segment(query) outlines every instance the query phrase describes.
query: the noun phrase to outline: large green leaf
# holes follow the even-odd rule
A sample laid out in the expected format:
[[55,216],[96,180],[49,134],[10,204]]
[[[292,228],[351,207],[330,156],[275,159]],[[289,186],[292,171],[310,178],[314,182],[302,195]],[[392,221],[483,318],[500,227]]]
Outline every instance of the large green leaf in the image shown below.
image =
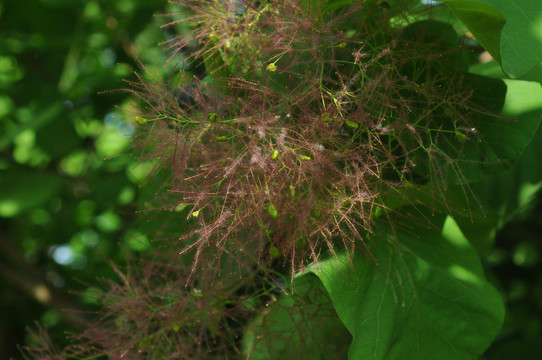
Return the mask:
[[320,280],[311,273],[294,279],[293,292],[288,294],[282,294],[269,310],[267,309],[248,326],[243,343],[243,349],[244,355],[252,360],[285,359],[304,359],[308,360],[331,359],[346,359],[348,347],[351,342],[352,338],[336,314],[329,297]]
[[[481,257],[485,257],[492,248],[500,222],[500,216],[494,209],[486,196],[481,196],[476,190],[479,183],[464,185],[450,185],[444,186],[437,182],[430,182],[422,186],[397,188],[386,196],[380,197],[380,202],[389,214],[399,211],[401,207],[416,205],[420,208],[429,206],[434,213],[451,215],[465,236]],[[498,177],[488,177],[488,182]]]
[[[491,212],[497,216],[496,229],[498,229],[515,216],[527,209],[531,204],[539,190],[542,188],[542,129],[540,126],[520,158],[512,168],[502,174],[484,179],[471,185],[470,189],[477,198],[488,206],[487,211]],[[470,71],[478,74],[495,78],[505,78],[506,76],[495,62],[480,64],[471,67]]]
[[528,72],[542,60],[542,2],[537,0],[480,0],[496,8],[506,19],[506,23],[502,31],[500,47],[503,70],[509,75],[513,77],[520,77]]
[[344,255],[322,261],[308,270],[318,276],[322,281],[332,300],[338,315],[352,335],[353,339],[348,358],[357,360],[370,359],[476,359],[488,346],[499,331],[504,317],[504,308],[500,295],[486,280],[477,254],[451,218],[447,218],[442,231],[416,226],[395,232],[398,242],[393,236],[384,232],[378,234],[371,240],[369,248],[378,263],[358,255],[351,259]]
[[542,128],[539,128],[533,140],[529,145],[518,162],[513,168],[497,177],[491,177],[471,185],[472,190],[478,198],[491,206],[490,210],[498,215],[498,227],[501,227],[517,215],[522,213],[531,206],[534,199],[542,187]]
[[476,0],[448,0],[445,4],[449,7],[452,12],[467,26],[480,43],[497,61],[501,62],[500,55],[500,42],[501,32],[506,21],[502,14],[497,11],[494,7]]
[[[540,83],[515,80],[504,80],[506,95],[501,109],[498,116],[490,116],[486,114],[473,112],[473,118],[471,122],[474,134],[468,136],[472,139],[465,143],[461,159],[453,170],[448,172],[448,181],[453,182],[458,179],[460,183],[468,183],[481,180],[490,175],[499,174],[511,168],[517,161],[531,140],[539,125],[542,118],[542,87]],[[487,78],[483,81],[478,81],[479,87],[475,89],[474,102],[480,104],[484,102],[491,108],[491,103],[497,103],[500,96],[498,92],[503,80],[496,80]],[[489,108],[490,112],[494,110]]]
[[423,160],[416,164],[417,173],[431,178],[433,182],[452,184],[467,184],[500,174],[511,168],[518,160],[531,140],[539,125],[542,118],[542,87],[540,83],[516,80],[496,79],[468,73],[465,77],[465,86],[471,93],[469,100],[470,111],[464,124],[456,129],[449,129],[434,140],[431,147],[420,151],[418,155]]
[[482,133],[484,138],[481,140],[487,143],[492,149],[497,157],[502,160],[504,166],[508,167],[516,162],[524,150],[531,140],[542,118],[542,87],[539,83],[522,81],[505,80],[507,87],[507,94],[503,108],[500,115],[505,119],[499,119],[480,121],[476,124]]
[[[530,0],[448,0],[446,3],[456,16],[462,20],[479,41],[502,66],[503,70],[511,77],[517,78],[526,74],[542,61],[542,2]],[[502,16],[506,20],[504,24]]]
[[[486,206],[485,211],[493,215],[491,217],[496,219],[494,228],[497,230],[503,226],[515,216],[525,212],[533,203],[542,186],[542,127],[539,127],[533,139],[529,144],[519,160],[514,167],[498,176],[490,177],[470,185],[470,190],[479,201],[483,202]],[[479,224],[475,223],[471,226],[478,228]]]

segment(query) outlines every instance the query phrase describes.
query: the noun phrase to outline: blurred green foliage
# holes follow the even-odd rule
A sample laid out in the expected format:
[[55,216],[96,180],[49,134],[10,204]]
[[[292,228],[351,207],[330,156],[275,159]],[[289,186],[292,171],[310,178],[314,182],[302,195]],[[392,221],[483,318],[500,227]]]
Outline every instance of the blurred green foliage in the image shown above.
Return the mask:
[[[157,44],[167,39],[167,35],[160,27],[166,19],[155,15],[165,12],[166,0],[125,0],[113,1],[65,0],[26,0],[0,2],[0,284],[0,358],[20,358],[16,347],[32,341],[25,329],[38,321],[50,328],[54,342],[61,346],[66,342],[65,331],[78,330],[78,318],[88,315],[80,312],[64,312],[63,309],[92,310],[92,294],[98,278],[113,276],[106,259],[123,264],[126,249],[136,253],[150,250],[149,228],[159,221],[134,224],[135,200],[141,197],[139,186],[151,167],[138,165],[138,161],[125,150],[130,147],[134,128],[116,105],[129,107],[128,94],[116,90],[127,86],[122,80],[134,78],[130,67],[137,69],[136,56],[144,63],[165,63],[168,56]],[[164,67],[164,73],[171,71],[171,67]]]

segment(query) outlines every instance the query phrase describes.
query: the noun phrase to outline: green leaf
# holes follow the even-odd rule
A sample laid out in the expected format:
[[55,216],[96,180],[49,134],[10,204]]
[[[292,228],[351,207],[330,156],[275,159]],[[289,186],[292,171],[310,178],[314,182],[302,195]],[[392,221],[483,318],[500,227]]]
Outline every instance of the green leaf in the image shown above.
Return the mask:
[[[541,1],[523,0],[450,0],[445,3],[466,25],[479,41],[502,66],[503,70],[510,76],[516,78],[524,76],[542,61],[542,5]],[[500,17],[504,16],[506,23],[502,26]],[[500,36],[500,42],[496,42]]]
[[243,354],[252,360],[283,359],[305,359],[309,360],[332,359],[346,359],[347,351],[352,338],[336,314],[329,297],[320,280],[311,273],[294,279],[293,293],[281,295],[275,303],[249,324],[243,340]]
[[0,176],[0,216],[5,217],[13,217],[24,211],[40,205],[49,200],[61,189],[63,183],[62,178],[56,175],[42,172],[25,169],[12,170],[12,169],[8,172],[3,172]]
[[[470,185],[470,189],[477,199],[486,205],[484,207],[486,211],[495,214],[496,220],[496,231],[514,217],[526,211],[531,205],[537,194],[542,187],[542,127],[539,126],[536,132],[514,167],[499,175],[487,178]],[[496,78],[505,78],[506,76],[495,62],[484,63],[470,67],[471,72]]]
[[[501,109],[497,117],[482,113],[474,113],[471,123],[474,134],[470,136],[470,141],[465,142],[461,157],[452,171],[448,172],[448,183],[469,183],[481,180],[490,175],[497,175],[509,169],[516,163],[531,140],[539,125],[542,118],[542,87],[540,83],[515,80],[498,80],[486,78],[485,80],[478,80],[479,84],[475,90],[475,94],[471,100],[478,104],[486,103],[489,113],[493,112],[499,105],[499,92],[505,91],[506,95]],[[501,85],[506,84],[506,91]]]
[[501,32],[505,24],[506,20],[504,16],[493,7],[480,1],[474,0],[448,0],[445,3],[450,9],[469,29],[482,46],[500,63],[501,62],[500,49]]
[[441,183],[430,182],[422,186],[398,188],[388,196],[380,198],[381,203],[388,213],[412,204],[429,204],[433,212],[443,215],[447,214],[453,217],[463,233],[481,257],[487,255],[494,243],[499,221],[499,216],[484,196],[480,196],[475,190],[477,183],[466,185],[448,185],[444,188]]
[[542,188],[542,127],[540,127],[520,159],[513,168],[498,176],[485,179],[471,185],[471,189],[478,199],[489,205],[488,211],[493,212],[498,215],[498,219],[496,229],[499,229],[514,217],[523,213],[533,205],[533,202]]
[[477,125],[484,137],[483,141],[489,144],[498,158],[511,165],[515,163],[531,140],[542,118],[542,87],[539,83],[522,81],[509,80],[505,80],[507,91],[505,102],[500,114],[504,119],[498,119],[480,122]]
[[520,77],[528,72],[542,60],[542,2],[535,0],[479,0],[492,6],[505,16],[506,23],[502,31],[500,47],[503,70],[512,77]]
[[390,231],[377,233],[368,246],[379,265],[367,257],[355,256],[351,259],[344,255],[322,261],[308,270],[318,276],[322,281],[332,300],[338,315],[352,335],[353,340],[349,353],[349,359],[361,360],[366,359],[476,359],[489,345],[499,331],[504,317],[504,307],[500,295],[486,280],[477,254],[451,218],[447,218],[442,231],[414,226],[403,230],[395,229],[396,240]]
[[272,218],[277,218],[279,215],[277,210],[276,209],[273,204],[269,204],[267,208],[267,211]]

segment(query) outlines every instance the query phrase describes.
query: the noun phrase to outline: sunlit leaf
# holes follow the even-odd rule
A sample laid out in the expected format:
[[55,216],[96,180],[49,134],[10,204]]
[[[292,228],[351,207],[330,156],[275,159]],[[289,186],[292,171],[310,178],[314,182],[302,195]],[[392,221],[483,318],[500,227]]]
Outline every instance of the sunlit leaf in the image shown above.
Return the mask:
[[451,218],[447,218],[442,234],[437,230],[416,226],[403,230],[396,229],[397,239],[385,232],[380,232],[371,240],[370,249],[378,264],[368,258],[356,255],[352,260],[343,255],[323,261],[309,270],[321,279],[332,300],[339,317],[353,336],[353,340],[348,359],[462,359],[475,359],[487,348],[499,331],[504,317],[504,306],[499,294],[485,278],[478,256]]
[[540,1],[526,0],[479,0],[492,6],[500,12],[506,19],[506,23],[502,31],[500,49],[503,69],[509,75],[513,77],[519,77],[527,73],[542,60],[542,5]]
[[[465,143],[462,156],[457,167],[447,173],[449,182],[472,182],[480,180],[490,175],[496,175],[512,167],[517,161],[531,140],[542,119],[542,87],[539,83],[514,80],[499,80],[479,77],[474,86],[475,94],[472,101],[488,108],[488,113],[478,112],[473,112],[471,140]],[[504,91],[505,94],[504,102],[496,117],[489,114],[499,106],[499,99]]]
[[501,31],[506,21],[502,14],[491,6],[480,1],[474,0],[448,0],[445,3],[456,16],[463,21],[479,42],[497,61],[501,62],[500,49]]

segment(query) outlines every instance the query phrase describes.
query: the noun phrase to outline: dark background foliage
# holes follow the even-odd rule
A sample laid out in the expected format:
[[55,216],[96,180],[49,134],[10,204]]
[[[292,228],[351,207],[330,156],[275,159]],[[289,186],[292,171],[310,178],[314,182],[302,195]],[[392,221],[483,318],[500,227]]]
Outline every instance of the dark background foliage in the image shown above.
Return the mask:
[[[81,319],[91,316],[94,302],[93,289],[101,278],[116,278],[108,260],[122,266],[126,260],[126,251],[142,256],[153,246],[151,242],[164,219],[159,216],[148,217],[142,222],[136,219],[137,208],[154,194],[153,184],[140,187],[153,167],[153,162],[140,163],[128,150],[134,129],[124,121],[115,105],[129,109],[130,101],[126,93],[108,91],[124,87],[123,79],[133,78],[130,67],[137,68],[136,56],[145,64],[165,64],[169,55],[156,45],[171,36],[159,27],[167,20],[152,15],[166,12],[167,2],[162,0],[89,1],[85,0],[25,0],[0,2],[0,287],[0,358],[20,358],[17,346],[34,343],[26,328],[35,328],[36,321],[48,327],[53,341],[61,347],[66,341],[66,333],[80,330]],[[507,306],[507,315],[501,334],[485,355],[486,359],[533,358],[542,350],[538,340],[542,333],[542,234],[542,200],[538,197],[513,216],[513,220],[498,232],[495,246],[484,258],[488,276],[504,296]],[[524,183],[507,182],[510,190],[533,192],[541,181],[534,167],[524,166],[535,158],[520,163],[534,188],[526,189]],[[172,64],[158,70],[167,75]],[[541,142],[534,142],[533,149]]]
[[[150,168],[150,164],[140,164],[128,153],[120,153],[130,146],[133,129],[118,116],[114,105],[122,105],[126,95],[118,92],[103,94],[98,93],[124,87],[122,79],[132,77],[129,66],[136,66],[134,56],[148,63],[156,61],[164,64],[164,55],[156,44],[167,39],[160,28],[161,19],[152,15],[164,12],[166,1],[133,0],[121,1],[24,0],[0,2],[0,287],[0,358],[19,357],[17,346],[31,342],[25,328],[35,326],[36,321],[48,327],[54,341],[60,346],[66,342],[65,332],[79,331],[80,319],[91,315],[83,311],[93,310],[92,287],[98,285],[97,278],[112,278],[113,272],[106,259],[123,264],[126,250],[138,253],[147,251],[150,243],[145,235],[151,223],[134,225],[135,203],[142,195],[139,187]],[[77,312],[62,312],[69,307]]]

